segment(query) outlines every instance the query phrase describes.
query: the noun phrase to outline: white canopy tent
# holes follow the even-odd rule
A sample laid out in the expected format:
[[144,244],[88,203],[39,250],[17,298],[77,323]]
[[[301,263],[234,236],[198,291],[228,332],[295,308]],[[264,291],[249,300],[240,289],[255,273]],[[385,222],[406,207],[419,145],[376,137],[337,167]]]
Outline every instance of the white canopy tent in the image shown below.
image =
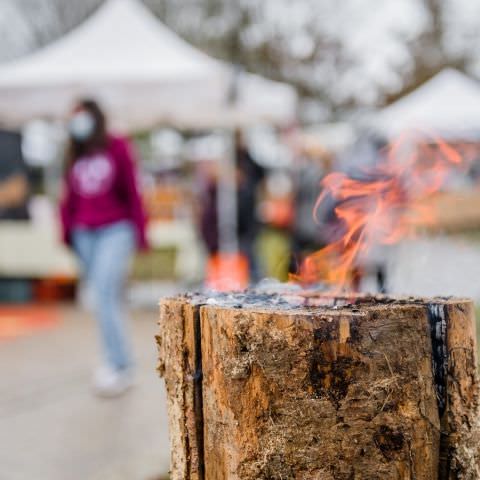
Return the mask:
[[416,130],[437,134],[447,139],[468,140],[480,138],[480,84],[457,70],[451,69],[445,69],[414,91],[382,110],[373,120],[374,128],[390,139],[396,137],[405,131]]
[[[295,117],[296,95],[291,87],[246,73],[237,73],[229,66],[211,58],[194,48],[168,29],[138,0],[108,0],[92,17],[64,37],[39,51],[28,56],[0,66],[0,124],[18,126],[33,118],[63,118],[76,98],[90,96],[100,99],[115,126],[128,130],[147,128],[162,123],[179,126],[194,127],[228,126],[263,121],[277,123],[287,123]],[[230,101],[233,85],[236,93],[234,102]]]

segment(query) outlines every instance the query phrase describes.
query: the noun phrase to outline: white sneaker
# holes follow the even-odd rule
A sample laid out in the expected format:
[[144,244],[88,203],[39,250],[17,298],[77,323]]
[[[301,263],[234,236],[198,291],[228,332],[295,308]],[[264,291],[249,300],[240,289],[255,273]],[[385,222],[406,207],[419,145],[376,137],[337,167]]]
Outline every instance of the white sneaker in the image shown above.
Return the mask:
[[121,370],[116,370],[108,366],[102,366],[95,372],[93,382],[94,390],[97,395],[103,397],[114,397],[122,395],[134,385],[133,375],[131,369]]

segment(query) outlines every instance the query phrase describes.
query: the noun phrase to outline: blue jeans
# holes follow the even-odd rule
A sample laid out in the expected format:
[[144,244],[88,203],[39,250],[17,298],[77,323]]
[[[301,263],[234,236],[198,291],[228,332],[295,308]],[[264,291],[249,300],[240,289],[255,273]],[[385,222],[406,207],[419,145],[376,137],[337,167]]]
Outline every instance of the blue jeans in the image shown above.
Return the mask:
[[128,273],[130,261],[135,250],[135,231],[133,225],[127,221],[122,221],[97,229],[75,228],[72,234],[73,246],[81,262],[84,276],[88,290],[93,296],[96,317],[100,332],[105,359],[109,366],[118,370],[129,368],[132,364],[129,341],[126,328],[125,309],[122,304],[122,292]]

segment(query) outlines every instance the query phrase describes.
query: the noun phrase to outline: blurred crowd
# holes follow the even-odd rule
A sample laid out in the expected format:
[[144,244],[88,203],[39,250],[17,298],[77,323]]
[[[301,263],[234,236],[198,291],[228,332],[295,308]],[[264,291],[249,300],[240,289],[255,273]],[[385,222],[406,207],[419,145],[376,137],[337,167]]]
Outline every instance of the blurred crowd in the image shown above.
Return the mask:
[[[338,230],[338,220],[334,215],[335,202],[328,198],[316,207],[323,177],[332,171],[357,172],[381,162],[387,143],[385,139],[366,130],[355,130],[351,125],[340,123],[278,129],[271,127],[251,127],[242,129],[205,131],[180,131],[164,128],[133,136],[129,144],[133,155],[139,192],[148,222],[141,243],[151,249],[134,261],[133,278],[140,281],[170,280],[190,287],[241,288],[267,277],[284,281],[297,272],[306,256],[335,240]],[[60,238],[58,205],[63,195],[68,161],[72,154],[68,147],[72,135],[71,126],[58,125],[24,129],[24,133],[0,131],[0,149],[2,156],[0,167],[0,220],[5,221],[48,227]],[[476,184],[478,176],[478,148],[473,144],[456,146],[464,157],[471,157],[467,171],[451,179],[455,188]],[[379,292],[387,288],[381,253],[379,259],[358,267],[358,284],[366,274],[372,276]],[[44,288],[48,279],[26,273],[22,280],[35,286],[30,296],[39,291],[55,296],[52,289]],[[44,276],[63,278],[71,276],[74,284],[78,273],[58,268],[59,272]],[[1,278],[1,295],[8,298],[13,279]],[[85,182],[99,182],[98,160]],[[80,118],[77,128],[87,128]],[[108,209],[110,204],[103,208],[97,201],[96,208]],[[134,219],[138,226],[140,212]],[[30,150],[36,151],[33,159]]]
[[[304,139],[296,128],[277,132],[272,129],[265,133],[238,129],[232,132],[182,134],[169,130],[162,130],[147,136],[132,137],[133,150],[137,152],[138,174],[143,202],[151,224],[166,223],[188,219],[202,244],[200,248],[208,259],[237,249],[248,265],[248,281],[255,282],[264,277],[275,277],[284,280],[306,252],[319,248],[324,242],[322,231],[313,219],[313,208],[319,192],[320,179],[334,167],[335,154],[319,144],[313,145]],[[23,137],[17,132],[4,131],[0,132],[0,149],[2,156],[0,175],[0,218],[5,221],[41,222],[45,214],[40,206],[50,204],[50,215],[56,216],[58,203],[62,197],[64,178],[69,152],[65,152],[68,136],[54,139],[44,132],[39,134],[47,137],[42,141],[56,143],[51,158],[43,162],[31,161],[26,146],[33,141],[27,129]],[[222,245],[222,217],[227,213],[236,217],[227,224],[234,230],[235,245]],[[232,196],[219,198],[219,192],[225,184],[230,187]],[[231,173],[223,174],[224,164],[234,159]],[[89,181],[95,182],[94,174]]]

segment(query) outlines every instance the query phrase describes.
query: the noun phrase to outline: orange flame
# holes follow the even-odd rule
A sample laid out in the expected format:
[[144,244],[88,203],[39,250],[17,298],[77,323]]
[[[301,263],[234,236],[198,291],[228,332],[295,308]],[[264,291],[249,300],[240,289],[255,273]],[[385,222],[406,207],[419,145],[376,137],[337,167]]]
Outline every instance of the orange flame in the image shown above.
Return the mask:
[[435,223],[434,212],[421,203],[425,198],[438,191],[445,183],[452,169],[462,167],[465,163],[459,153],[444,141],[432,135],[426,140],[410,134],[403,136],[385,149],[382,163],[372,168],[361,170],[358,179],[339,172],[329,174],[322,182],[322,190],[315,207],[314,218],[317,222],[317,213],[319,208],[328,198],[333,199],[336,205],[334,212],[339,223],[341,232],[338,237],[324,248],[307,257],[301,266],[298,274],[294,278],[303,283],[323,282],[329,284],[335,289],[351,288],[354,281],[355,269],[362,259],[374,245],[391,245],[403,238],[411,236],[416,226]]

